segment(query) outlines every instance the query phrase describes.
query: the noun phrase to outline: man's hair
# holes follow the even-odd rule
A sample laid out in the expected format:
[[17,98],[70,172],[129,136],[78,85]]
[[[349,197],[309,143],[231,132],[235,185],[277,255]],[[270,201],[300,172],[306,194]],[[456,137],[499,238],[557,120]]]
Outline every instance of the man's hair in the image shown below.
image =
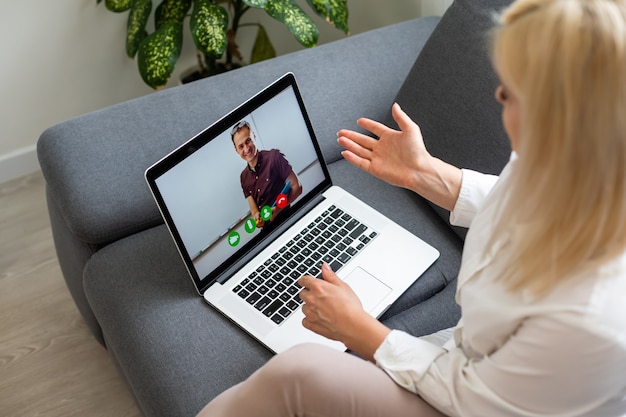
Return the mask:
[[233,127],[231,131],[231,139],[234,145],[234,137],[237,132],[246,127],[247,127],[250,132],[251,128],[249,123],[245,120],[241,120],[236,124]]
[[500,24],[493,32],[493,62],[498,71],[507,75],[508,87],[519,100],[521,129],[518,147],[519,159],[515,162],[510,196],[504,203],[496,227],[496,234],[507,233],[514,250],[501,277],[508,281],[512,290],[526,289],[538,296],[555,287],[565,277],[585,268],[594,267],[623,253],[626,246],[626,0],[517,0],[500,16]]

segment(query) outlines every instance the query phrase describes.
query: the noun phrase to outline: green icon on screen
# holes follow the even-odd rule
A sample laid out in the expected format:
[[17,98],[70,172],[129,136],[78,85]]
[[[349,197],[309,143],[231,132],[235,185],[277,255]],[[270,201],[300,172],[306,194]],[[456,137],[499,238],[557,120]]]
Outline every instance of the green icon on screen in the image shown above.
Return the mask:
[[263,206],[260,212],[261,218],[265,221],[271,220],[270,219],[272,215],[272,210],[270,206],[268,205],[264,206]]
[[252,233],[255,231],[256,227],[256,223],[254,219],[252,218],[248,218],[245,223],[244,226],[246,232],[248,233]]
[[239,244],[240,240],[240,236],[238,232],[234,231],[230,233],[228,237],[228,242],[231,247],[237,246]]

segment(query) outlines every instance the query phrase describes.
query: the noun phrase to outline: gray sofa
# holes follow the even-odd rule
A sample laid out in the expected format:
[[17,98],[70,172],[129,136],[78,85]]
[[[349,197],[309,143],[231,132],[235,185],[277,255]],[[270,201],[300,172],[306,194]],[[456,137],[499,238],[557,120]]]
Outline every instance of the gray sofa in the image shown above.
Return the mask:
[[47,185],[47,200],[57,254],[68,287],[86,323],[98,341],[107,348],[146,416],[192,416],[215,395],[246,377],[270,358],[270,353],[209,306],[196,293],[143,179],[144,169],[284,73],[294,72],[334,181],[437,248],[442,256],[380,319],[388,325],[420,336],[455,324],[461,314],[453,296],[465,231],[448,225],[448,214],[408,191],[388,185],[359,171],[342,159],[335,135],[340,128],[356,128],[357,117],[366,116],[393,125],[388,111],[395,100],[420,124],[428,148],[433,154],[459,166],[497,174],[508,160],[510,148],[500,122],[500,110],[492,95],[498,81],[489,62],[485,32],[490,25],[492,12],[509,2],[502,0],[457,0],[444,16],[416,19],[291,54],[197,82],[159,92],[69,120],[47,129],[38,140],[38,154]]

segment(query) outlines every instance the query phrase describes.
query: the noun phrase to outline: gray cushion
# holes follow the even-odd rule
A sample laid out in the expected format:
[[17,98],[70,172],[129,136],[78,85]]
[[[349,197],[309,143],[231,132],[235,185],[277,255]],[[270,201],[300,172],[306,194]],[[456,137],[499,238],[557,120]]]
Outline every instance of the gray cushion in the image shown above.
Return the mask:
[[[494,91],[498,84],[498,79],[492,67],[488,49],[487,33],[493,25],[493,11],[502,10],[511,0],[456,0],[446,12],[416,61],[395,99],[403,109],[420,126],[427,148],[433,155],[462,168],[468,168],[487,173],[498,174],[507,162],[510,154],[510,145],[502,126],[500,106],[494,98]],[[449,213],[437,208],[439,214],[447,221]],[[389,113],[385,121],[391,125],[395,125]],[[464,238],[465,230],[454,228],[460,236]]]

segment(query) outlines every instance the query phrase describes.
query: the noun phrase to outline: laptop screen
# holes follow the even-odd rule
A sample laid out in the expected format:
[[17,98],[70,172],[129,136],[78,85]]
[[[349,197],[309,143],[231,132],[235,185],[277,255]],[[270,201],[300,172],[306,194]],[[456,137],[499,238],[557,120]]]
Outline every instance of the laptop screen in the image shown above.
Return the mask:
[[329,185],[329,177],[293,77],[289,73],[147,170],[146,177],[159,207],[190,273],[199,289],[208,285],[235,262],[251,252],[258,252],[267,242],[266,238],[307,202]]

